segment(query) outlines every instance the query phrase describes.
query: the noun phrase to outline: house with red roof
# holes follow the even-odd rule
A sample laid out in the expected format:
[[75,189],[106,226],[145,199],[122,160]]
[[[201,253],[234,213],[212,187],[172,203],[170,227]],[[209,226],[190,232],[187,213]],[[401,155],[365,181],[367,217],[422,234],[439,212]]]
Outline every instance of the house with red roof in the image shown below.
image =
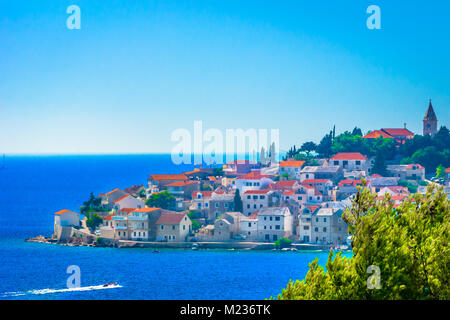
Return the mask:
[[192,222],[186,213],[180,213],[171,211],[163,210],[162,214],[159,217],[155,224],[156,228],[156,237],[158,241],[179,242],[185,242],[192,229]]
[[329,191],[332,190],[333,186],[333,182],[331,180],[327,179],[306,179],[302,181],[302,185],[308,185],[315,188],[322,193],[322,194],[327,196]]
[[80,217],[79,213],[66,209],[64,209],[54,213],[54,224],[63,227],[78,227],[80,224]]
[[145,207],[145,203],[141,200],[134,197],[128,194],[125,195],[113,201],[113,208],[117,210],[125,208],[132,208],[136,209],[137,208],[141,208]]
[[300,179],[300,172],[305,163],[305,161],[281,161],[279,164],[279,176],[282,177],[286,176],[289,179],[293,179],[297,180]]
[[387,170],[390,174],[391,176],[401,178],[399,179],[406,180],[424,180],[425,178],[425,168],[419,164],[410,164],[408,165],[389,165],[387,166]]
[[367,157],[357,152],[351,153],[339,153],[330,158],[330,164],[336,166],[340,166],[343,170],[348,172],[351,171],[363,171],[367,174],[370,167],[370,163]]
[[394,139],[394,137],[387,133],[381,130],[375,130],[368,133],[361,138],[366,139],[377,139],[381,137],[385,139]]
[[104,194],[99,194],[99,196],[101,199],[101,203],[102,205],[111,209],[114,205],[113,202],[118,199],[126,195],[128,195],[130,194],[118,188],[117,188]]
[[191,200],[192,198],[192,194],[194,191],[198,191],[200,188],[200,181],[187,180],[185,181],[177,181],[170,183],[166,185],[167,190],[176,197],[183,198],[181,199],[187,200]]
[[236,189],[240,189],[239,190],[241,197],[243,193],[248,190],[258,190],[267,188],[268,184],[272,184],[275,182],[268,176],[262,175],[260,171],[253,171],[249,173],[236,178],[234,181],[234,185]]
[[79,213],[66,209],[64,209],[54,213],[54,235],[58,241],[64,241],[68,239],[72,236],[71,232],[73,227],[80,227],[80,217]]
[[450,187],[450,168],[447,168],[445,171],[445,176],[444,181],[445,179],[445,185],[449,187]]
[[270,207],[275,205],[280,202],[273,190],[266,189],[261,190],[249,190],[245,191],[243,195],[242,195],[244,215],[248,216],[254,212],[264,208]]
[[171,183],[178,181],[185,181],[190,179],[184,174],[154,174],[149,176],[148,183],[149,187],[152,193],[155,192],[162,190],[166,190],[166,186]]
[[395,139],[395,141],[401,144],[403,144],[408,140],[413,138],[414,137],[414,133],[407,129],[405,124],[405,128],[382,128],[381,131],[391,136]]
[[346,179],[339,182],[339,194],[340,194],[339,198],[345,198],[352,194],[356,194],[358,190],[357,189],[358,186],[362,186],[362,184],[361,180],[347,179]]

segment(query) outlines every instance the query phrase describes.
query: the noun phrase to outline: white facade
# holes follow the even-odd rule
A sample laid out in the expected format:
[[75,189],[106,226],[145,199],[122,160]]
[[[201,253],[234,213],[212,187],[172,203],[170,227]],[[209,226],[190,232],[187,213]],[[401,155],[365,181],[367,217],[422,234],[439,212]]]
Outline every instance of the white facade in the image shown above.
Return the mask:
[[114,208],[117,210],[125,208],[137,208],[135,209],[143,208],[145,207],[145,203],[141,200],[134,197],[130,195],[126,195],[114,201]]
[[65,209],[57,212],[54,215],[54,222],[55,226],[67,227],[71,226],[78,227],[80,224],[80,218],[79,213]]
[[258,234],[258,219],[245,218],[241,218],[241,234],[245,236],[247,240],[252,241],[257,240]]
[[271,207],[269,208],[263,208],[258,214],[258,240],[260,241],[273,242],[278,240],[281,238],[291,238],[293,231],[293,217],[289,209],[285,207]]
[[243,203],[243,213],[247,216],[254,212],[263,208],[269,207],[269,203],[270,199],[269,198],[273,193],[273,191],[265,190],[249,190],[244,193],[242,197]]

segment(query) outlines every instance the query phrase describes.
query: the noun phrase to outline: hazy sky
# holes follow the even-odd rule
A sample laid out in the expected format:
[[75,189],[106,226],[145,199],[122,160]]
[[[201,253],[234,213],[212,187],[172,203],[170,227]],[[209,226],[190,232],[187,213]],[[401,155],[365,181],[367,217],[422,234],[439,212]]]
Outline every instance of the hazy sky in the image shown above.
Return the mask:
[[[441,125],[450,126],[450,1],[378,1],[299,1],[202,0],[184,1],[112,1],[0,0],[0,153],[145,153],[168,152],[175,145],[170,140],[171,132],[179,127],[193,131],[194,120],[202,120],[205,128],[280,129],[281,150],[310,139],[317,141],[335,125],[338,133],[358,125],[364,132],[383,127],[402,127],[405,122],[412,131],[421,133],[423,117],[431,97]],[[376,3],[381,9],[381,30],[370,30],[366,27],[367,7]],[[66,7],[76,3],[81,9],[81,30],[68,30]]]

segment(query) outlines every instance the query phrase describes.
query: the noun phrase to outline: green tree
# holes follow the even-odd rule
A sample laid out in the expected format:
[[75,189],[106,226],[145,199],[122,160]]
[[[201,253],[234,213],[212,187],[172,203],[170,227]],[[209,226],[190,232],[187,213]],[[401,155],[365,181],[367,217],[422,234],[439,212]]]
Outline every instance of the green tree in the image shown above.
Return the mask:
[[292,245],[292,241],[289,239],[285,238],[281,238],[274,243],[274,244],[276,248],[281,249],[290,247]]
[[86,224],[88,228],[92,231],[96,230],[98,226],[100,226],[103,222],[103,218],[96,214],[92,214],[86,221]]
[[371,169],[371,174],[378,174],[382,176],[387,176],[387,168],[383,154],[379,152],[376,156],[375,159],[374,163]]
[[[376,200],[377,195],[371,193],[369,189],[360,187],[351,207],[345,211],[343,218],[349,226],[349,232],[352,236],[352,250],[353,254],[352,258],[343,257],[341,253],[330,252],[325,269],[318,265],[317,259],[310,264],[308,273],[303,281],[289,282],[287,287],[278,295],[278,299],[393,299],[450,299],[450,275],[449,271],[450,259],[450,213],[450,207],[448,198],[442,187],[438,188],[430,183],[425,196],[417,194],[394,209],[390,195],[386,195],[381,202]],[[376,275],[379,270],[379,286],[375,286]]]
[[355,136],[363,136],[362,131],[360,128],[356,127],[355,127],[352,132],[352,135]]
[[303,143],[300,149],[301,152],[305,152],[308,157],[309,157],[310,153],[316,150],[317,149],[317,145],[314,142],[311,141]]
[[165,209],[169,209],[169,208],[173,207],[175,200],[174,196],[167,191],[163,191],[161,192],[155,193],[149,196],[149,197],[146,202],[147,207],[153,207]]
[[320,142],[316,150],[319,155],[326,158],[330,157],[332,153],[333,139],[333,131],[330,131],[330,133],[325,135]]
[[88,216],[90,212],[97,211],[104,211],[103,207],[102,209],[101,206],[101,198],[95,196],[93,192],[91,192],[88,200],[84,202],[83,201],[83,206],[80,207],[80,212],[85,215]]
[[239,189],[236,189],[234,197],[234,210],[237,212],[243,212],[243,203],[241,198]]
[[436,170],[436,177],[439,178],[445,178],[445,172],[446,168],[444,166],[440,165],[439,165]]

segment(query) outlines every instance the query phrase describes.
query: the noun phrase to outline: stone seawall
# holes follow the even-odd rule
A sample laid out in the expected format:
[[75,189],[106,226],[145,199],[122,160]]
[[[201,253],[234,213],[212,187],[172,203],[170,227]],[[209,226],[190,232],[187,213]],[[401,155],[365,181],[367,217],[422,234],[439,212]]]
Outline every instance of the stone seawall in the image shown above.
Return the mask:
[[[274,243],[256,242],[241,242],[237,241],[219,242],[153,242],[141,241],[119,240],[115,240],[107,238],[98,237],[94,235],[88,234],[82,231],[73,229],[69,238],[65,241],[58,241],[55,236],[48,238],[41,236],[28,239],[25,241],[32,242],[49,243],[72,246],[112,247],[121,248],[140,248],[163,249],[192,249],[194,246],[199,249],[249,250],[274,250],[275,248]],[[288,249],[283,250],[329,250],[331,246],[327,245],[303,244],[294,244]]]

